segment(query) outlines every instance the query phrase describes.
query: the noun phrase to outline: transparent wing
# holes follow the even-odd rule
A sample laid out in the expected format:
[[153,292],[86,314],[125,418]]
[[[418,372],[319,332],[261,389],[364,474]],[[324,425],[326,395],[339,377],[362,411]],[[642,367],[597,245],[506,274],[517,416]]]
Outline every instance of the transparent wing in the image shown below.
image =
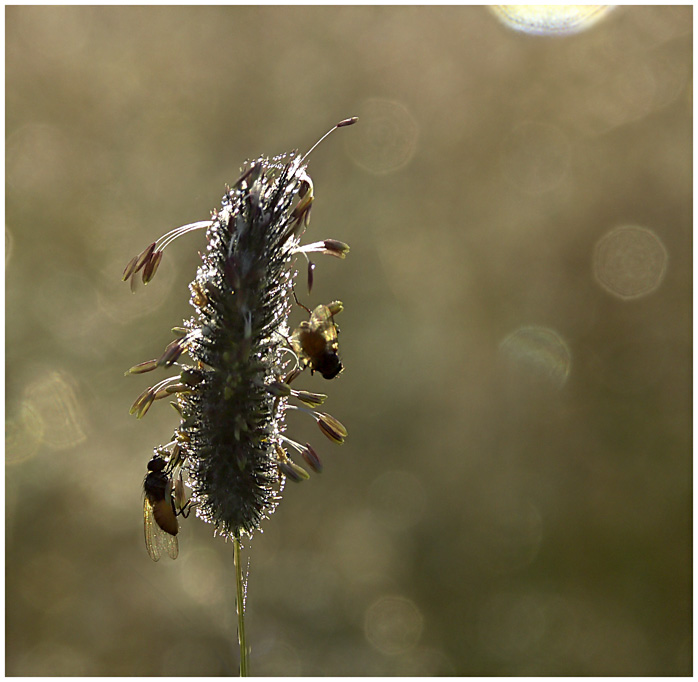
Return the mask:
[[178,541],[177,536],[173,536],[165,532],[161,532],[161,543],[164,544],[166,550],[171,559],[176,559],[178,555]]
[[304,355],[301,339],[301,334],[306,333],[309,329],[309,324],[305,321],[300,323],[299,327],[296,328],[291,335],[289,340],[292,347],[295,353],[300,356]]
[[156,532],[160,530],[154,519],[152,505],[146,496],[144,499],[144,507],[143,511],[144,517],[144,531],[146,548],[150,557],[154,561],[160,560],[160,545]]
[[310,322],[310,326],[312,330],[321,333],[326,342],[332,345],[337,341],[337,332],[330,309],[324,305],[320,305],[315,308],[311,315]]
[[150,557],[154,561],[159,561],[164,550],[173,560],[178,557],[178,538],[162,530],[155,520],[152,505],[146,495],[144,499],[144,532],[146,548]]

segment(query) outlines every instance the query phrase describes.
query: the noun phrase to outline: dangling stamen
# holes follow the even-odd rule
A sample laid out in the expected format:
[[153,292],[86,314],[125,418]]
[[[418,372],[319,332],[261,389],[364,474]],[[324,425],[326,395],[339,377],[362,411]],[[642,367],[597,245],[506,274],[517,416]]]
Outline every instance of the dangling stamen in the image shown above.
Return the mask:
[[283,434],[279,434],[279,439],[300,453],[303,449],[301,445],[295,441],[289,438]]
[[287,405],[287,410],[295,410],[305,412],[311,415],[316,421],[322,433],[332,441],[338,444],[343,444],[348,434],[346,428],[336,419],[327,413],[315,412],[305,408],[293,405]]
[[316,242],[296,247],[293,251],[295,253],[301,253],[307,257],[306,253],[321,253],[325,255],[331,255],[341,259],[345,258],[350,249],[349,245],[343,242],[331,239]]
[[159,238],[156,242],[156,249],[162,251],[170,244],[178,238],[186,233],[200,229],[208,228],[212,223],[211,219],[207,221],[200,221],[181,226],[172,230]]
[[137,419],[141,419],[147,412],[154,401],[170,395],[169,393],[163,391],[164,387],[173,382],[178,382],[180,378],[179,374],[161,381],[145,390],[136,400],[130,409],[129,414],[135,414]]
[[316,393],[300,390],[294,390],[292,389],[290,393],[302,402],[312,408],[316,407],[323,404],[327,397],[325,394]]
[[352,118],[345,119],[341,121],[332,128],[315,143],[307,153],[303,156],[301,160],[301,165],[314,149],[335,130],[335,129],[352,125],[358,121],[358,117],[350,117]]
[[135,279],[133,275],[142,269],[142,280],[144,284],[149,283],[153,278],[161,262],[163,252],[165,248],[180,236],[189,232],[210,227],[213,221],[209,220],[207,221],[200,221],[176,228],[167,233],[151,244],[140,254],[130,260],[124,271],[122,278],[123,282],[131,279],[132,290],[135,294]]
[[317,473],[321,473],[323,469],[322,461],[318,455],[308,442],[306,443],[306,447],[302,450],[301,454],[305,462],[309,465],[311,469]]
[[300,482],[304,480],[308,480],[310,476],[307,471],[291,460],[285,450],[277,443],[273,444],[277,454],[277,465],[280,472],[294,482]]

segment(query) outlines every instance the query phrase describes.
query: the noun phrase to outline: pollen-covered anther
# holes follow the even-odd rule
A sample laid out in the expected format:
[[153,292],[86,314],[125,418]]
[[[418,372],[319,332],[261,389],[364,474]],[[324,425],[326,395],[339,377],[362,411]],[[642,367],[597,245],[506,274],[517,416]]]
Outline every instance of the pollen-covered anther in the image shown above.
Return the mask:
[[278,467],[281,473],[285,475],[287,478],[296,483],[301,482],[310,478],[309,473],[304,469],[292,461],[288,459],[278,463]]
[[132,374],[140,374],[149,372],[155,369],[159,366],[157,358],[152,360],[146,361],[138,364],[132,367],[126,372],[124,376]]
[[165,391],[167,386],[179,378],[175,376],[163,380],[143,391],[130,408],[130,414],[135,414],[138,419],[141,419],[147,412],[154,400],[169,396],[171,394]]
[[338,240],[330,239],[324,240],[325,248],[324,253],[343,259],[350,250],[349,245]]
[[314,414],[320,429],[330,440],[338,444],[343,444],[345,439],[348,435],[346,428],[338,420],[326,413],[319,412]]
[[158,366],[165,367],[170,367],[177,361],[186,348],[186,342],[182,339],[178,339],[171,342],[166,348],[162,356],[157,361]]
[[323,404],[327,397],[325,394],[314,393],[301,390],[292,390],[291,394],[299,400],[310,407],[316,407]]
[[314,273],[315,265],[312,261],[308,260],[307,273],[307,283],[308,293],[311,293],[314,281]]
[[349,245],[340,241],[332,239],[327,239],[321,241],[315,242],[297,247],[293,252],[300,252],[305,254],[312,253],[319,253],[336,257],[343,260],[350,251]]
[[169,389],[172,387],[167,387],[169,388],[161,389],[155,393],[154,393],[153,397],[153,401],[162,399],[171,396],[172,392]]
[[323,469],[323,465],[321,460],[319,456],[309,443],[306,443],[306,447],[300,452],[304,460],[309,466],[311,469],[317,473],[321,473]]
[[144,266],[142,276],[142,280],[144,284],[148,284],[154,277],[162,259],[163,253],[162,249],[153,253]]
[[122,278],[123,281],[127,281],[130,277],[141,269],[150,259],[155,249],[156,242],[153,242],[142,252],[130,260],[125,269]]
[[135,272],[135,268],[137,264],[139,258],[138,254],[130,260],[124,270],[122,277],[122,281],[127,281],[133,274]]
[[152,388],[148,388],[137,398],[130,409],[129,414],[133,415],[135,414],[137,419],[141,419],[145,415],[155,399],[155,393]]

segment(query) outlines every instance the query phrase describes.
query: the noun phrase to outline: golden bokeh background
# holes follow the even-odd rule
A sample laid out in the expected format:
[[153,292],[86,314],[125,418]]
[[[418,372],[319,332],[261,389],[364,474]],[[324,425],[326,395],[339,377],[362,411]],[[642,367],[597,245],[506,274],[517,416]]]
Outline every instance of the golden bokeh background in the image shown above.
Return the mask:
[[324,474],[287,488],[280,508],[250,544],[247,619],[251,673],[259,675],[690,675],[692,668],[691,481],[692,207],[692,7],[620,7],[584,25],[576,17],[524,16],[477,7],[22,7],[6,7],[6,671],[10,675],[229,675],[237,673],[232,549],[193,516],[183,524],[178,561],[150,562],[142,540],[142,478],[153,447],[168,440],[177,416],[159,404],[139,423],[127,411],[150,377],[123,377],[126,368],[159,354],[171,338],[169,329],[191,314],[186,286],[194,274],[203,235],[189,235],[168,250],[157,279],[134,296],[120,280],[125,262],[158,236],[176,226],[207,218],[246,158],[308,147],[339,119],[358,114],[359,125],[335,132],[310,158],[316,198],[308,241],[331,237],[351,244],[348,260],[319,259],[310,304],[342,299],[340,348],[346,371],[330,384],[308,375],[305,388],[329,392],[328,411],[347,425],[351,436],[341,449],[324,440],[312,422],[290,414],[290,434],[313,443],[325,462]]

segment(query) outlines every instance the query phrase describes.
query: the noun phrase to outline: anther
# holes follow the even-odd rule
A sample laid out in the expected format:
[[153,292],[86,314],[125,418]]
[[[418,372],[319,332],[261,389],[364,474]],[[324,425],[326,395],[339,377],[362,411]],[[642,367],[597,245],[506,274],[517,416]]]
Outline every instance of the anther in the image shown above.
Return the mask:
[[143,284],[148,284],[154,277],[162,259],[163,251],[159,250],[153,253],[143,268],[142,278]]
[[297,483],[311,478],[307,471],[287,458],[287,460],[278,462],[278,469],[288,478],[292,481]]
[[305,404],[313,408],[323,404],[327,397],[325,394],[314,393],[300,390],[301,391],[292,390],[291,394]]
[[306,444],[306,448],[302,450],[301,454],[306,463],[310,466],[311,469],[317,473],[321,473],[323,469],[322,461],[318,455],[308,442]]
[[157,358],[152,360],[146,361],[138,364],[132,367],[125,372],[125,376],[132,374],[140,374],[152,371],[158,367],[158,362]]
[[345,439],[349,435],[346,429],[337,419],[326,413],[315,413],[318,425],[321,431],[332,441],[338,444],[343,444]]

